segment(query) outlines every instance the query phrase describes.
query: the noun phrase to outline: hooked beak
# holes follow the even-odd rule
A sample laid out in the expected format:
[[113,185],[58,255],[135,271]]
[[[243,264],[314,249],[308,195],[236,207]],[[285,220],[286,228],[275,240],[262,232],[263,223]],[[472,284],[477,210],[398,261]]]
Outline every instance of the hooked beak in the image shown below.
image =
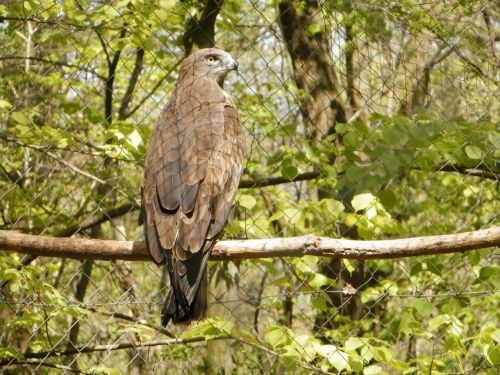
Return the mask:
[[231,56],[231,59],[229,63],[229,66],[231,70],[233,70],[238,71],[238,67],[239,65],[237,61],[233,58]]

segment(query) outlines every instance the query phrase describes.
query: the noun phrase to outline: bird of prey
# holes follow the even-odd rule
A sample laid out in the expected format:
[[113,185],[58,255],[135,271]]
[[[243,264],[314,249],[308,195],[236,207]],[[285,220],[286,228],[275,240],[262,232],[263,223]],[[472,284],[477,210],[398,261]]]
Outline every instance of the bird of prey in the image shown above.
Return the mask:
[[212,249],[223,230],[239,183],[243,160],[243,143],[241,126],[236,106],[223,90],[223,82],[229,72],[238,68],[238,64],[228,52],[213,47],[196,51],[184,59],[173,94],[163,110],[149,142],[141,191],[142,201],[141,220],[144,224],[146,244],[153,259],[157,264],[167,263],[171,287],[162,312],[162,323],[165,327],[171,319],[175,323],[185,323],[203,318],[207,307],[207,262]]

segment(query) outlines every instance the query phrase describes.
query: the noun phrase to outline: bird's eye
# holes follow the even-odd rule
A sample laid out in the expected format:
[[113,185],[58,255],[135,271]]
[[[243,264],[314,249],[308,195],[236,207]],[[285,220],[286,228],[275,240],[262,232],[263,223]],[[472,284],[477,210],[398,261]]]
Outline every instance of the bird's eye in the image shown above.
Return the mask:
[[214,56],[208,56],[206,59],[207,62],[209,63],[213,63],[218,59]]

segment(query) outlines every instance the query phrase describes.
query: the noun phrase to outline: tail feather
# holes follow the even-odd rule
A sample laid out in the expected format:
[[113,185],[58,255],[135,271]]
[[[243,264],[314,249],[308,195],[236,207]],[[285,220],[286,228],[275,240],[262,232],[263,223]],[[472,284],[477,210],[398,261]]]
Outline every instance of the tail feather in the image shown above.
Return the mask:
[[170,254],[167,255],[167,265],[169,272],[170,282],[172,289],[167,298],[162,311],[162,325],[165,326],[172,320],[174,324],[181,323],[188,323],[194,320],[202,319],[205,315],[207,307],[207,292],[208,288],[207,263],[211,249],[213,246],[213,241],[208,241],[200,252],[193,254],[189,259],[183,260],[176,259]]
[[207,287],[208,283],[207,272],[205,269],[203,277],[198,287],[195,297],[186,310],[182,305],[178,303],[173,292],[170,292],[165,302],[162,312],[162,325],[166,326],[171,320],[174,324],[185,323],[202,319],[205,317],[207,306]]

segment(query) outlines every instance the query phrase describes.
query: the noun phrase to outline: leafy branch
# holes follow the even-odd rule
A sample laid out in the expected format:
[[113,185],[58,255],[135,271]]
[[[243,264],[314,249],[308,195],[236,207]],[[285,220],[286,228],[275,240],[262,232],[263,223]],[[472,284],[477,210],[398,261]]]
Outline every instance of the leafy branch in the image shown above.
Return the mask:
[[99,74],[95,69],[79,65],[69,63],[62,61],[56,61],[42,58],[38,57],[28,56],[19,56],[11,55],[9,56],[0,56],[0,61],[5,60],[28,60],[40,62],[52,65],[53,66],[59,66],[71,68],[76,69],[90,73],[97,77],[101,80],[105,81],[107,79],[103,75]]
[[220,336],[211,338],[207,338],[204,336],[194,336],[196,337],[184,338],[177,338],[165,340],[159,340],[141,343],[142,342],[132,342],[107,345],[88,346],[75,348],[62,351],[54,350],[39,352],[26,352],[21,354],[22,359],[6,359],[0,360],[0,366],[19,364],[24,363],[26,359],[32,359],[64,356],[87,353],[106,352],[126,349],[152,347],[157,346],[166,346],[180,344],[187,344],[196,342],[200,342],[212,340],[217,340],[228,339],[228,336]]

